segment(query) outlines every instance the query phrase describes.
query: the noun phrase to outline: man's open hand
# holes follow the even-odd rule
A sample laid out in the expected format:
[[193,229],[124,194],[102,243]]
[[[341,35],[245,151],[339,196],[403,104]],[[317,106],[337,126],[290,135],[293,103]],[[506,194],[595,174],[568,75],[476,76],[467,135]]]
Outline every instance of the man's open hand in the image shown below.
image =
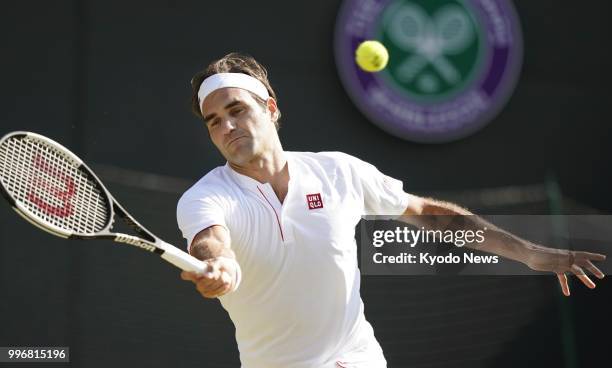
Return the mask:
[[595,288],[595,283],[586,274],[585,270],[589,272],[599,279],[604,279],[604,273],[591,262],[596,261],[604,261],[607,257],[602,254],[579,251],[573,251],[543,247],[537,246],[530,255],[527,264],[531,269],[538,271],[547,271],[554,272],[557,276],[561,286],[562,291],[565,296],[569,296],[570,292],[568,284],[567,273],[574,274],[588,287],[592,289]]

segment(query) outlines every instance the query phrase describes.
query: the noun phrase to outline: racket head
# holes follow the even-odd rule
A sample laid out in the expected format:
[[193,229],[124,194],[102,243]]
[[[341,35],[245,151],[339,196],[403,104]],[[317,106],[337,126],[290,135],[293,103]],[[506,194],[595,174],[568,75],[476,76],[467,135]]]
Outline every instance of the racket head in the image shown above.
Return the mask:
[[0,191],[16,211],[30,223],[54,235],[67,238],[71,237],[90,238],[108,231],[112,224],[113,214],[112,197],[94,173],[71,151],[51,139],[35,133],[19,131],[10,133],[0,139]]

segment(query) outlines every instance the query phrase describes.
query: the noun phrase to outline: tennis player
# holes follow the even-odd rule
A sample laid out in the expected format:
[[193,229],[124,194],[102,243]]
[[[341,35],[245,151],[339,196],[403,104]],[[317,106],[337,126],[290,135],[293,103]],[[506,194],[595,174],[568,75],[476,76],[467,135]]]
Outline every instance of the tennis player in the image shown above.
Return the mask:
[[[386,176],[370,164],[340,152],[292,152],[284,150],[277,134],[281,114],[264,68],[251,57],[232,53],[212,63],[192,79],[194,113],[205,121],[211,140],[228,163],[210,171],[183,195],[178,204],[177,213],[178,224],[187,241],[189,253],[210,265],[210,272],[203,275],[183,272],[180,277],[193,282],[204,298],[218,298],[235,325],[242,368],[318,368],[347,367],[370,368],[387,367],[384,355],[364,314],[364,307],[359,293],[360,283],[354,230],[362,215],[379,214],[399,216],[406,222],[419,223],[419,215],[469,215],[468,211],[456,205],[405,193],[402,188],[402,182]],[[547,248],[530,243],[496,228],[487,232],[487,242],[478,249],[522,262],[536,270],[553,272],[557,274],[563,293],[569,295],[566,273],[573,273],[590,289],[596,286],[585,273],[585,269],[602,279],[604,275],[592,262],[605,259],[604,255]],[[462,225],[465,229],[482,229],[484,221],[476,216],[470,216]]]

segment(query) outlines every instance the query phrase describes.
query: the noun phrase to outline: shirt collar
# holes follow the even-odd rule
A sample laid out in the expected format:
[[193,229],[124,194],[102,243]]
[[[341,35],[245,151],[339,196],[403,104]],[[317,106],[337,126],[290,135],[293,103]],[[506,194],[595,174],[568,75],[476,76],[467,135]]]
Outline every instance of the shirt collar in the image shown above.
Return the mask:
[[[259,187],[269,185],[269,183],[261,183],[255,179],[237,172],[230,165],[227,161],[225,165],[226,170],[230,173],[230,176],[234,178],[239,185],[247,189],[255,190]],[[288,166],[290,181],[295,173],[292,170],[293,166],[291,161],[291,155],[285,151],[285,158],[287,162]]]

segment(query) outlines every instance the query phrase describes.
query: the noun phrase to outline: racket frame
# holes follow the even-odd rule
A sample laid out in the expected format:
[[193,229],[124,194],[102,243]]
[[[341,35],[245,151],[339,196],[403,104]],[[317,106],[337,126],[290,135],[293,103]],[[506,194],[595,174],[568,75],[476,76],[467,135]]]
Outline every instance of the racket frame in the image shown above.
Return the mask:
[[[34,214],[13,197],[7,189],[0,176],[0,191],[2,195],[19,215],[34,226],[53,235],[67,239],[81,239],[85,240],[96,239],[103,239],[112,240],[119,243],[128,244],[159,255],[167,261],[184,270],[200,273],[206,272],[206,264],[174,246],[163,241],[148,230],[131,216],[110,193],[103,183],[91,169],[77,156],[64,146],[40,134],[23,131],[15,131],[7,134],[0,139],[0,146],[5,140],[18,138],[39,140],[52,147],[74,165],[77,169],[97,184],[105,199],[108,215],[108,220],[103,229],[91,234],[78,233],[69,231],[44,221]],[[111,232],[114,223],[115,215],[122,218],[140,237],[118,232]]]

